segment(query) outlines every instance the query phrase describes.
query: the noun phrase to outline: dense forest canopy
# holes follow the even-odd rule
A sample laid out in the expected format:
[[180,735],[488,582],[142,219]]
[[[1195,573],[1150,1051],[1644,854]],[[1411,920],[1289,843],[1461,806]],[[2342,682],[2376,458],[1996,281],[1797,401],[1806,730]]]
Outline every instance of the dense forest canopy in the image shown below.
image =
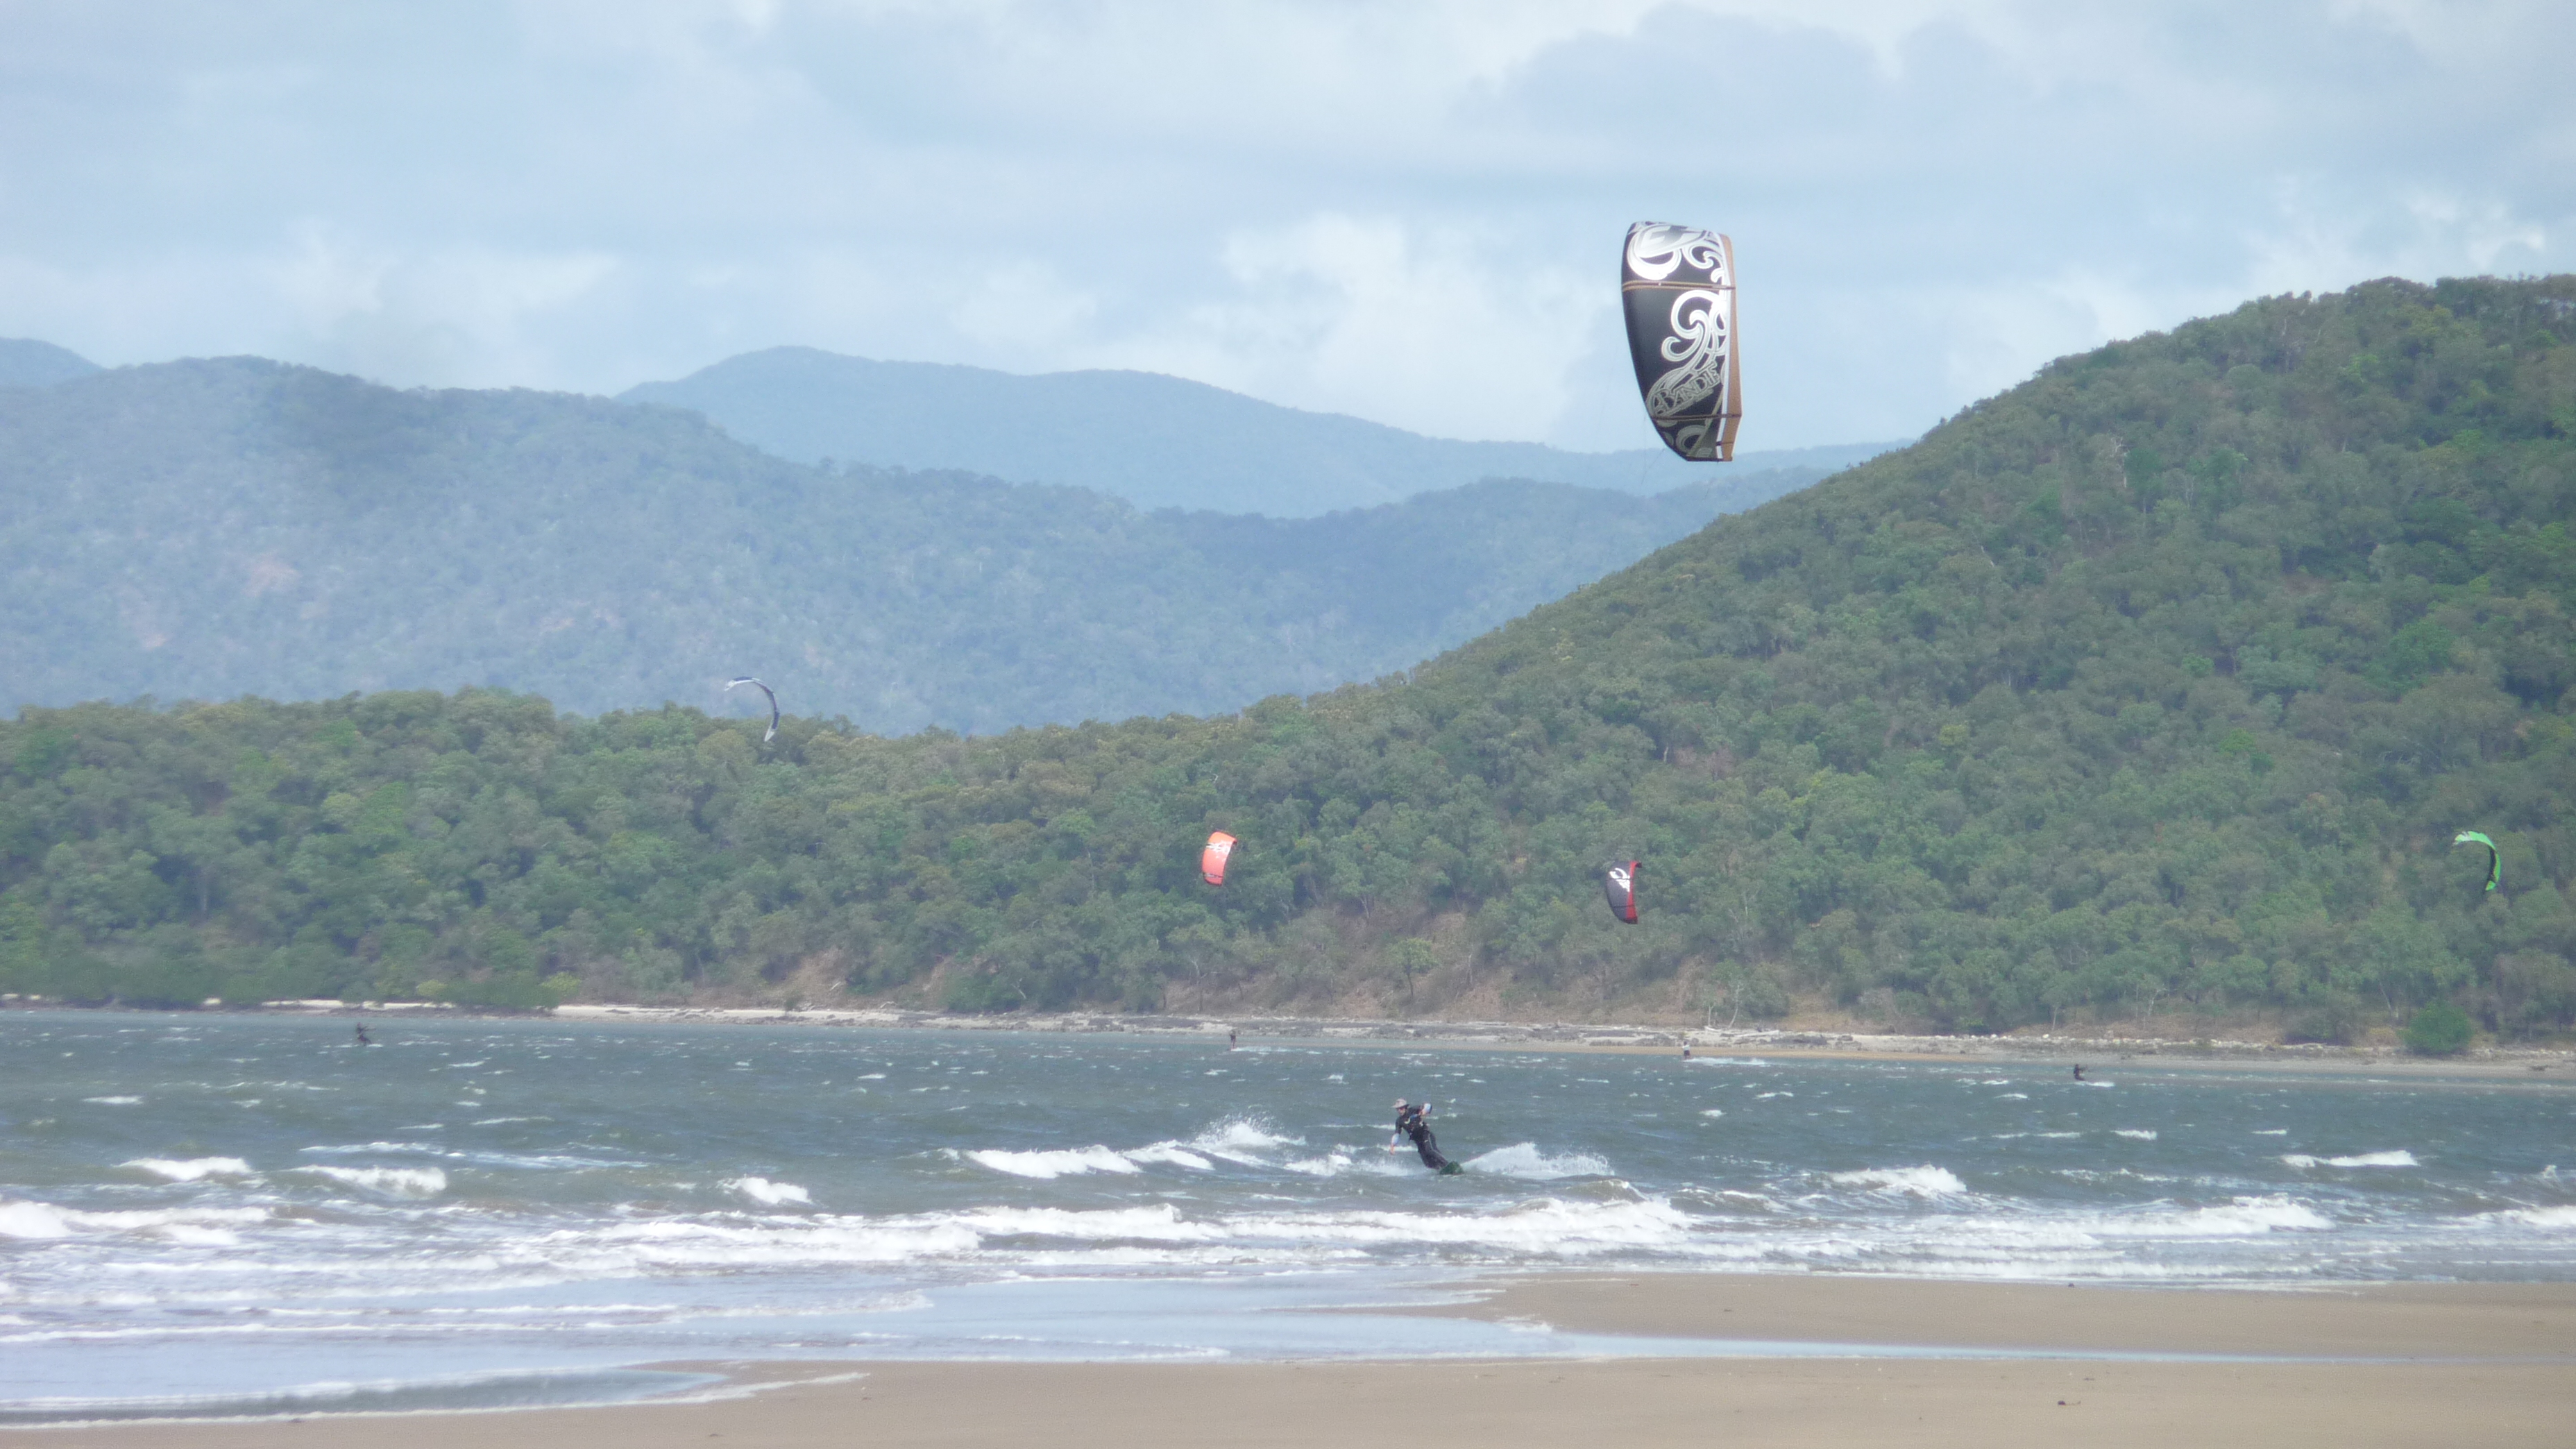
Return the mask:
[[[500,1000],[888,995],[980,1010],[1096,1005],[1774,1016],[1798,1006],[1981,1031],[2054,1021],[2205,1022],[2255,1014],[2330,1039],[2450,1001],[2502,1034],[2558,1033],[2576,1021],[2576,814],[2576,278],[2369,284],[2332,297],[2285,297],[2059,362],[1896,454],[1697,534],[1400,678],[1208,717],[887,740],[797,718],[765,749],[756,724],[674,709],[577,719],[509,693],[380,694],[320,703],[30,710],[0,729],[0,977],[16,991],[164,1002],[330,994]],[[1595,872],[1640,857],[1641,925],[1612,923]],[[1222,892],[1196,883],[1195,849],[1213,826],[1244,840]],[[2503,889],[2485,893],[2485,853],[2448,847],[2458,828],[2485,830],[2502,848]]]
[[1824,476],[1814,467],[1726,477],[1647,499],[1557,484],[1490,480],[1315,519],[1277,519],[1141,509],[1092,491],[855,466],[816,468],[766,455],[684,412],[529,391],[403,391],[254,358],[129,367],[0,394],[0,710],[134,697],[307,699],[391,688],[510,687],[585,713],[673,700],[721,711],[724,680],[748,671],[779,681],[792,708],[890,733],[937,726],[970,731],[1178,710],[1221,712],[1278,692],[1304,693],[1408,667],[1706,524]]

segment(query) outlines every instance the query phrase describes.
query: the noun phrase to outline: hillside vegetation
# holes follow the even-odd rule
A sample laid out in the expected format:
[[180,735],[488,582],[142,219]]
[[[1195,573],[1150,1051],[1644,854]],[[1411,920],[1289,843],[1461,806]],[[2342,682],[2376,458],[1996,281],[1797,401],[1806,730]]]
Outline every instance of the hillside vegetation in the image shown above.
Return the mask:
[[99,699],[312,698],[391,688],[507,687],[586,713],[672,700],[724,712],[723,682],[745,672],[771,680],[789,707],[891,733],[1229,710],[1277,692],[1309,692],[1402,669],[1690,532],[1718,514],[1816,480],[1821,469],[1728,476],[1649,499],[1550,484],[1490,480],[1381,507],[1299,521],[1148,512],[1091,491],[862,467],[815,469],[759,453],[688,413],[527,391],[394,391],[346,377],[247,358],[126,368],[0,395],[0,710]]
[[[142,1001],[427,991],[487,1000],[880,994],[990,1011],[1075,1005],[1770,1017],[1796,1004],[1981,1031],[2045,1021],[2146,1022],[2168,1031],[2252,1014],[2311,1037],[2342,1037],[2446,1000],[2503,1034],[2559,1033],[2576,1019],[2576,624],[2576,277],[2371,285],[2337,296],[2283,298],[2060,362],[1897,454],[1699,533],[1397,680],[1203,718],[884,740],[796,719],[766,748],[756,727],[676,709],[575,719],[506,693],[382,694],[319,704],[31,711],[1,729],[0,968],[12,989]],[[1598,867],[1640,856],[1645,924],[1616,927],[1599,902]],[[1197,840],[1219,825],[1247,842],[1221,893],[1195,881]],[[2483,893],[2483,853],[2448,846],[2463,826],[2501,842],[2504,889]]]
[[[678,380],[640,384],[621,398],[696,410],[744,441],[791,460],[957,470],[1011,480],[1089,488],[1143,506],[1295,518],[1382,505],[1491,478],[1518,478],[1645,495],[1712,483],[1749,506],[1898,445],[1886,444],[1742,454],[1730,469],[1687,463],[1659,445],[1610,454],[1575,453],[1533,443],[1456,441],[1425,436],[1355,418],[1288,408],[1186,379],[1142,372],[1101,370],[1022,375],[966,366],[871,360],[796,346],[738,355]],[[1760,476],[1781,468],[1800,471],[1795,482],[1777,483]],[[1636,425],[1641,445],[1655,442],[1640,413]]]

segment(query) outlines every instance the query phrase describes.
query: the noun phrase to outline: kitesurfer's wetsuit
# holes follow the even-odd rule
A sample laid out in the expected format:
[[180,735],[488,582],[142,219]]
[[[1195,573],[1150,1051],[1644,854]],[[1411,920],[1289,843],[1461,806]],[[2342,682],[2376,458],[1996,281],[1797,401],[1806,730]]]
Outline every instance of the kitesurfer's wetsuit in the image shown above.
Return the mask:
[[1435,1138],[1427,1124],[1426,1108],[1408,1104],[1399,1110],[1395,1125],[1398,1134],[1411,1140],[1425,1166],[1435,1171],[1446,1170],[1451,1164],[1438,1149]]

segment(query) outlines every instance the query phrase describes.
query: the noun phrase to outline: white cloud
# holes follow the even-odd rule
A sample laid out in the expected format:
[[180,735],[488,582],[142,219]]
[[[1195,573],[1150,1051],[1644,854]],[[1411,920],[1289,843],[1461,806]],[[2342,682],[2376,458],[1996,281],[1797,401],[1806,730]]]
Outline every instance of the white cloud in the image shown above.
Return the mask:
[[2332,0],[2262,6],[1821,0],[1043,5],[1002,0],[607,0],[468,10],[294,0],[197,10],[98,0],[0,8],[0,334],[41,335],[110,361],[254,350],[407,382],[617,388],[774,343],[1014,368],[1141,366],[1449,436],[1537,436],[1578,446],[1644,446],[1608,283],[1617,236],[1640,216],[1717,225],[1736,234],[1744,267],[1750,447],[1908,433],[2067,351],[2274,291],[2336,288],[2369,277],[2576,268],[2576,107],[2559,71],[2576,38],[2567,6]]
[[1408,427],[1440,436],[1492,436],[1505,418],[1528,430],[1545,431],[1566,401],[1562,375],[1580,351],[1590,315],[1607,308],[1601,290],[1561,267],[1513,268],[1475,236],[1414,230],[1399,220],[1326,213],[1274,230],[1236,232],[1222,244],[1228,294],[1189,307],[1142,334],[1104,343],[1089,354],[1096,363],[1176,373],[1312,410],[1403,416]]

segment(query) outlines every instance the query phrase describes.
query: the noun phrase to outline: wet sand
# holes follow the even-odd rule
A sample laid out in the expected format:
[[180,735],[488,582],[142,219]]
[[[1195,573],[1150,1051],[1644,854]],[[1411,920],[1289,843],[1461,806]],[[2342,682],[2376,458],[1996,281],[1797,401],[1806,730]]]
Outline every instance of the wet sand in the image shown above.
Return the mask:
[[109,1449],[232,1449],[303,1444],[364,1449],[591,1449],[894,1446],[1101,1449],[1147,1446],[1371,1446],[1434,1449],[1722,1442],[1759,1446],[2163,1446],[2192,1443],[2437,1445],[2563,1442],[2576,1402],[2576,1285],[2422,1285],[2294,1294],[1694,1275],[1515,1279],[1465,1312],[1599,1331],[1914,1345],[1929,1349],[2357,1356],[2366,1362],[2187,1362],[2105,1358],[1692,1358],[1271,1364],[1069,1364],[971,1363],[726,1366],[746,1381],[779,1385],[732,1401],[467,1415],[429,1414],[250,1423],[150,1424],[6,1431],[0,1443]]
[[2122,1353],[2397,1359],[2553,1359],[2576,1366],[2576,1284],[2377,1284],[2265,1289],[2130,1288],[1859,1277],[1679,1273],[1518,1276],[1493,1280],[1477,1302],[1418,1313],[1541,1322],[1563,1331],[1689,1338],[1925,1347],[1979,1352]]

